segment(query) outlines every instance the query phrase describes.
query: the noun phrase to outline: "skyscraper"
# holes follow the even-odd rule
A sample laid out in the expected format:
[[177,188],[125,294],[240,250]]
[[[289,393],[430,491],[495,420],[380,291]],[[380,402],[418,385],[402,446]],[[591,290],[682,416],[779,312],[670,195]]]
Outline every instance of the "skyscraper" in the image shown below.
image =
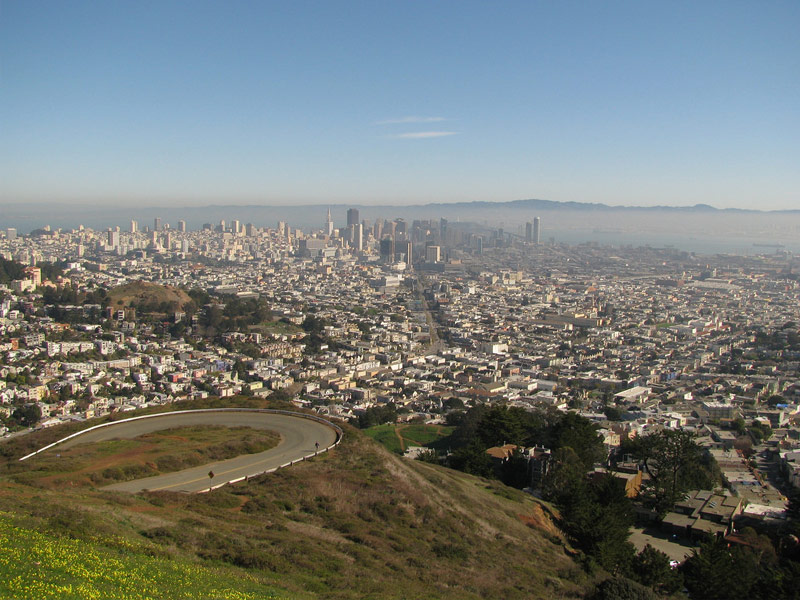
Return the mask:
[[183,233],[187,232],[186,231],[186,224],[185,220],[179,220],[178,223],[178,230]]
[[130,233],[137,233],[138,229],[138,222],[134,220],[130,220]]
[[161,231],[162,226],[161,223],[161,219],[160,217],[156,217],[155,219],[154,217],[154,231]]
[[533,243],[538,244],[540,243],[540,232],[541,234],[540,225],[540,217],[535,217],[533,222],[533,226],[532,239]]
[[347,225],[349,226],[358,224],[360,220],[359,213],[358,209],[352,208],[347,210]]
[[380,241],[380,254],[382,259],[386,262],[394,262],[395,246],[394,239],[390,237],[386,237]]
[[354,226],[354,248],[358,251],[363,251],[363,236],[364,238],[363,229],[363,225],[360,223],[356,223]]
[[525,232],[525,241],[528,242],[532,242],[533,240],[533,225],[530,221],[526,223]]
[[331,214],[330,207],[327,213],[327,217],[325,226],[325,230],[326,235],[332,235],[334,230],[334,226]]
[[405,255],[405,261],[408,268],[412,268],[413,258],[413,244],[410,240],[401,243],[401,247],[404,255]]

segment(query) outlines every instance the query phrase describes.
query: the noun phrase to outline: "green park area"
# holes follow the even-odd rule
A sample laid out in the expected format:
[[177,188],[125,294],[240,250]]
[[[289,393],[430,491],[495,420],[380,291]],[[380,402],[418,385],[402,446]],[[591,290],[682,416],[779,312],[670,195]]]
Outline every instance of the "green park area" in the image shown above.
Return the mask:
[[438,447],[442,441],[450,435],[455,428],[441,425],[411,424],[385,424],[366,429],[364,432],[392,452],[402,454],[410,446],[423,446],[433,448]]

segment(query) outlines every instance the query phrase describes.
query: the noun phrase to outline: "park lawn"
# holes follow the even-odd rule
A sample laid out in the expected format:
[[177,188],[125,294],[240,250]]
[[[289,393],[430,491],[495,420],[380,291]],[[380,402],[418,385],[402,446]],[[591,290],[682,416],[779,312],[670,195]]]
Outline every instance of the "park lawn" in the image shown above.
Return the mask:
[[395,425],[385,424],[372,427],[364,430],[364,433],[379,443],[392,453],[402,453],[401,441],[396,432]]
[[454,428],[449,426],[417,424],[386,424],[369,428],[363,431],[369,436],[381,444],[390,451],[396,453],[402,453],[410,446],[434,446],[436,442],[449,436]]

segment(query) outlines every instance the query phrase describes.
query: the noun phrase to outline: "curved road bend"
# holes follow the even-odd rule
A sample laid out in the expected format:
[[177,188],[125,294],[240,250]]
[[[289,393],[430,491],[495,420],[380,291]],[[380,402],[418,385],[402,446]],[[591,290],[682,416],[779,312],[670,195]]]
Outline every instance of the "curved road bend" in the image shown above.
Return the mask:
[[[151,432],[170,428],[199,425],[220,425],[230,427],[244,426],[275,431],[281,435],[281,440],[277,446],[261,453],[244,455],[158,476],[114,484],[103,489],[131,492],[163,490],[167,491],[196,492],[246,476],[252,476],[314,453],[316,441],[324,449],[336,441],[336,433],[331,427],[310,419],[285,415],[255,412],[221,411],[222,412],[185,413],[137,420],[103,428],[87,433],[65,443],[63,447],[122,438],[132,438]],[[209,478],[209,472],[213,472],[214,478]]]

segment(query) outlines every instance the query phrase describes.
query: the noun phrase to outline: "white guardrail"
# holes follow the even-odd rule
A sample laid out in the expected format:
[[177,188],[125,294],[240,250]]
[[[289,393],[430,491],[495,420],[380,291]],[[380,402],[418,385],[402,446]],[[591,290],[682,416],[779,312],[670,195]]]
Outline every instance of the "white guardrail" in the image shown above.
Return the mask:
[[309,414],[283,410],[271,409],[224,408],[215,409],[193,409],[151,414],[115,421],[100,424],[72,434],[45,446],[19,459],[19,461],[24,461],[55,446],[95,430],[121,424],[144,419],[193,413],[228,412],[251,412],[283,415],[312,420],[330,427],[336,432],[336,441],[331,445],[274,468],[252,474],[219,484],[197,492],[202,493],[208,492],[228,484],[241,482],[261,475],[268,474],[314,457],[335,447],[340,443],[343,437],[343,430],[337,425],[325,419]]

